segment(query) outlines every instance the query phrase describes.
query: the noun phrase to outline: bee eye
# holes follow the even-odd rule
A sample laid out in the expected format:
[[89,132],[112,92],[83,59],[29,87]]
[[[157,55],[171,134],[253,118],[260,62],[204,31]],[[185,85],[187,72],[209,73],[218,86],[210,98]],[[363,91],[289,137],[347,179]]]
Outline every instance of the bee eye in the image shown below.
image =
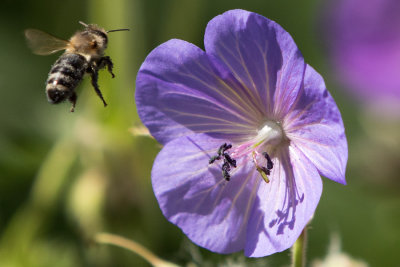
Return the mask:
[[91,44],[91,48],[93,48],[93,49],[98,47],[98,45],[96,41],[92,41]]

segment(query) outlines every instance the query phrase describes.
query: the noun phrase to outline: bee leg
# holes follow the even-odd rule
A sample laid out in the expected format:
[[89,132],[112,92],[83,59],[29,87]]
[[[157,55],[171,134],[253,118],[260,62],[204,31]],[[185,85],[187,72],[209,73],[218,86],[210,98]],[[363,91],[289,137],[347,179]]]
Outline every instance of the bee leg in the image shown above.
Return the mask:
[[112,73],[113,65],[113,64],[110,57],[109,56],[105,56],[100,59],[100,64],[101,68],[105,67],[106,65],[109,72],[112,76],[113,79],[115,76],[113,72]]
[[97,80],[98,82],[98,72],[92,68],[93,69],[90,69],[91,80],[92,86],[93,86],[96,93],[100,98],[102,101],[104,105],[104,107],[108,105],[107,104],[103,97],[98,85]]
[[75,92],[73,92],[73,93],[68,99],[70,103],[71,101],[72,105],[70,111],[70,112],[74,112],[75,106],[76,106],[77,96]]

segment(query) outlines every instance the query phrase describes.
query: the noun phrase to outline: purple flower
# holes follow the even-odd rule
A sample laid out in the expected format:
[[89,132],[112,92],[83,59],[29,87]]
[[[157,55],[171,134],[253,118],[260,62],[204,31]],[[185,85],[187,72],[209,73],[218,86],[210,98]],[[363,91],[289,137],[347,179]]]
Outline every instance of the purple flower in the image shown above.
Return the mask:
[[257,257],[264,256],[287,249],[293,244],[314,213],[322,191],[321,174],[339,183],[346,184],[344,175],[347,158],[347,144],[341,116],[335,102],[326,89],[322,77],[306,63],[290,35],[276,23],[260,15],[242,10],[232,10],[216,17],[209,22],[205,34],[205,52],[192,44],[181,40],[171,40],[155,48],[148,56],[140,68],[136,82],[136,101],[140,117],[151,133],[164,146],[155,160],[152,171],[153,188],[161,209],[166,218],[179,227],[193,242],[214,252],[229,253],[243,250],[246,256]]
[[[351,87],[362,99],[367,101],[388,100],[400,100],[400,1],[398,0],[368,0],[367,2],[363,0],[332,0],[328,6],[325,18],[327,26],[324,30],[329,46],[333,62],[341,80]],[[396,106],[400,105],[397,101]]]

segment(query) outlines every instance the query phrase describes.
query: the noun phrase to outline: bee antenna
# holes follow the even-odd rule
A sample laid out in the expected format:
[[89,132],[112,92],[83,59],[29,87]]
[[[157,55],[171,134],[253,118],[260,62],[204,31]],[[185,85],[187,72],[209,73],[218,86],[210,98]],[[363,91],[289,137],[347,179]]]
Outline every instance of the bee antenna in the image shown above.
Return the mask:
[[81,21],[79,21],[80,24],[86,27],[88,27],[88,24],[85,23]]
[[125,28],[123,29],[119,29],[111,30],[107,31],[107,33],[111,32],[122,31],[129,31],[129,29]]

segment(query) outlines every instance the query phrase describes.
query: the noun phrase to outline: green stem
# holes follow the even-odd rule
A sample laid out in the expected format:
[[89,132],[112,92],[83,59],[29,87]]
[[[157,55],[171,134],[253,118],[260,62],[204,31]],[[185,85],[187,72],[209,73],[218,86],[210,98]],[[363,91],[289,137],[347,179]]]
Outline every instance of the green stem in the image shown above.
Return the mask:
[[158,257],[150,251],[138,243],[132,240],[130,240],[120,236],[108,233],[99,233],[94,236],[95,241],[101,244],[107,244],[117,246],[131,251],[135,253],[140,256],[153,266],[156,267],[181,267],[170,262],[165,261]]
[[306,250],[307,234],[307,225],[303,230],[299,237],[294,244],[292,248],[292,267],[304,267],[306,262],[306,258],[305,254]]

